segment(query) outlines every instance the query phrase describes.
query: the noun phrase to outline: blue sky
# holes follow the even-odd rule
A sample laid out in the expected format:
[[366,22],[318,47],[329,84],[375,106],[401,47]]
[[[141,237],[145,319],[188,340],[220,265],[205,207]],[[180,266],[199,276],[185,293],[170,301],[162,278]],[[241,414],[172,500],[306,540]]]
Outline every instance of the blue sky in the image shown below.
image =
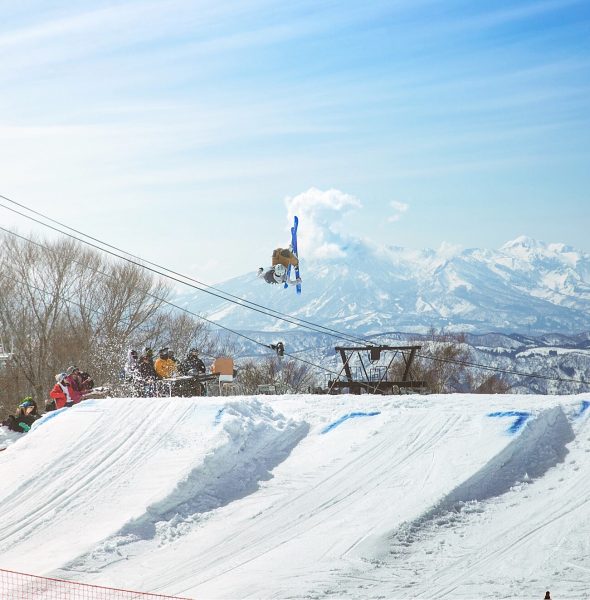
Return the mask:
[[[590,253],[590,6],[587,1],[381,1],[350,2],[190,1],[70,2],[27,0],[0,3],[0,192],[75,227],[213,283],[268,263],[272,247],[288,242],[286,198],[300,197],[311,189],[336,190],[353,199],[343,211],[333,211],[334,222],[355,237],[416,248],[453,245],[495,248],[522,234],[546,241],[565,242]],[[27,231],[31,226],[2,210],[1,221]]]

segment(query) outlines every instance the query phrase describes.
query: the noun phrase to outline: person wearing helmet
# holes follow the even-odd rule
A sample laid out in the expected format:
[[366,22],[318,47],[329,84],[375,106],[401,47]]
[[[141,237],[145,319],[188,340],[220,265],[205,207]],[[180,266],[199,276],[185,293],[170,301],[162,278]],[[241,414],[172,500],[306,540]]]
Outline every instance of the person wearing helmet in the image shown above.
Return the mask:
[[80,371],[78,367],[72,364],[66,371],[67,376],[66,381],[68,385],[68,389],[71,400],[73,404],[79,403],[82,399],[84,391],[82,385],[80,375]]
[[11,415],[1,424],[6,426],[11,430],[20,433],[28,432],[35,421],[40,418],[38,411],[36,402],[29,395],[20,403],[16,413],[16,415]]
[[272,260],[272,266],[265,269],[261,266],[258,271],[258,277],[262,278],[266,283],[273,284],[279,284],[286,283],[290,285],[301,283],[301,279],[291,280],[288,277],[288,266],[298,267],[299,261],[297,257],[290,248],[286,249],[278,248],[273,251]]
[[143,397],[153,397],[155,394],[155,383],[157,376],[154,366],[153,352],[151,347],[145,347],[142,354],[139,358],[137,365],[137,386],[135,390],[138,396]]
[[197,375],[206,373],[206,367],[199,355],[197,348],[191,348],[187,354],[186,358],[179,363],[179,374],[184,375],[193,374]]
[[55,409],[59,409],[66,406],[70,407],[74,404],[71,399],[69,388],[69,384],[67,380],[68,376],[67,372],[63,372],[55,375],[56,383],[49,394],[54,401]]
[[176,361],[170,358],[169,349],[166,347],[160,349],[158,358],[154,361],[154,369],[158,378],[163,379],[173,377],[177,371],[177,366]]
[[179,396],[200,396],[204,395],[205,389],[203,385],[200,381],[200,377],[206,374],[206,367],[204,362],[199,356],[198,348],[191,348],[188,352],[184,360],[179,363],[179,374],[183,376],[190,376],[193,378],[183,382],[179,387]]

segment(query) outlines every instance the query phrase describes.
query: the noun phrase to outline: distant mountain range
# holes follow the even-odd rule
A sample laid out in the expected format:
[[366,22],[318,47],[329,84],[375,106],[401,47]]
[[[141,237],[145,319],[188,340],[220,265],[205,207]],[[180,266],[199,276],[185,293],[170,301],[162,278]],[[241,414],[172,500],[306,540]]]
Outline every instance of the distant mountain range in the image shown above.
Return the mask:
[[[419,251],[396,247],[375,247],[363,241],[353,241],[343,249],[346,257],[322,261],[302,259],[303,293],[298,297],[293,288],[285,290],[282,286],[265,284],[252,272],[216,285],[219,289],[269,308],[343,331],[366,335],[387,331],[425,332],[431,329],[477,333],[496,332],[534,334],[554,333],[571,334],[590,330],[590,255],[559,243],[550,244],[520,236],[497,250],[471,249],[456,251],[427,249]],[[243,331],[284,331],[295,326],[201,292],[184,294],[176,300],[189,309],[223,325]]]

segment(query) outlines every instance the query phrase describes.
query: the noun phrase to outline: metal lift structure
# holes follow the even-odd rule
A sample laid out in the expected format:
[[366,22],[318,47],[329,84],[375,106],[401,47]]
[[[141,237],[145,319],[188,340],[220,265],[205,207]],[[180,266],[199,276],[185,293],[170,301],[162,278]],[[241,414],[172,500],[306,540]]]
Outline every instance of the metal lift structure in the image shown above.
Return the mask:
[[[411,368],[416,354],[422,347],[417,345],[407,346],[384,346],[375,346],[337,347],[334,349],[341,354],[343,365],[336,379],[328,381],[328,393],[342,393],[347,390],[351,394],[371,393],[384,395],[426,391],[426,382],[413,379]],[[400,356],[404,365],[401,380],[391,380],[391,368],[394,362]],[[341,379],[344,373],[345,378]]]

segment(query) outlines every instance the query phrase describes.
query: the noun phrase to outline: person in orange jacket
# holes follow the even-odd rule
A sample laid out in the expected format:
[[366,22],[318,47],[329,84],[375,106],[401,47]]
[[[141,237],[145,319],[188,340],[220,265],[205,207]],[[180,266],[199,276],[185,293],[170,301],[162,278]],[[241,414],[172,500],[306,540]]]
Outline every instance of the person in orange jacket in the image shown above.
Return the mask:
[[169,348],[162,348],[159,352],[159,356],[154,363],[154,368],[157,376],[161,379],[173,377],[177,371],[177,365],[176,361],[169,357]]
[[53,400],[55,405],[55,409],[59,409],[65,406],[73,406],[69,390],[69,385],[67,379],[68,375],[64,372],[56,375],[56,383],[49,394]]

